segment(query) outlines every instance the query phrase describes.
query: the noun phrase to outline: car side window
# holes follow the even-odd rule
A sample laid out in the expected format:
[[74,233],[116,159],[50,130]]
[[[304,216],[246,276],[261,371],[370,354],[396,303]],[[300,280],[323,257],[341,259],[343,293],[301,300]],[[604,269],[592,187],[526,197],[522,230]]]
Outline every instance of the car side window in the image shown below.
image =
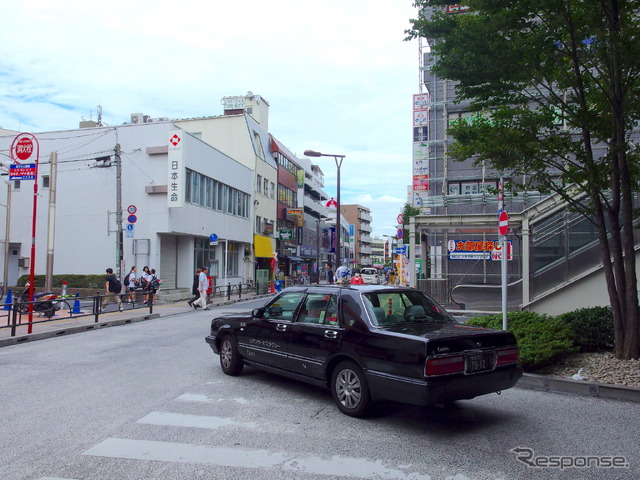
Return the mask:
[[303,292],[289,292],[281,295],[272,303],[266,307],[262,318],[266,319],[291,321],[298,305],[303,295]]
[[337,308],[337,297],[334,295],[315,293],[311,293],[306,297],[297,320],[297,322],[327,325],[337,325],[338,321]]

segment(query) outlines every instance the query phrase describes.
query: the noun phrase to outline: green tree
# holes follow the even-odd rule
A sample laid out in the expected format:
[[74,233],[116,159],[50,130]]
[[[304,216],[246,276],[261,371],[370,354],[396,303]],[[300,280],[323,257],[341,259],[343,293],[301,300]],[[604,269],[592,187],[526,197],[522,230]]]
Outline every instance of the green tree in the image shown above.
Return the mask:
[[640,115],[640,0],[519,0],[508,2],[492,0],[471,0],[464,2],[466,13],[447,14],[444,7],[454,2],[439,0],[418,0],[419,16],[413,20],[407,38],[426,37],[436,58],[433,73],[458,82],[457,93],[479,113],[471,120],[458,122],[449,130],[454,139],[450,154],[458,160],[473,158],[512,178],[527,178],[516,189],[535,185],[536,190],[560,194],[571,207],[593,222],[598,232],[608,292],[614,319],[615,353],[618,358],[638,358],[640,354],[640,329],[633,228],[636,215],[632,198],[638,189],[640,167],[637,148],[632,140]]
[[[403,218],[403,222],[402,226],[404,243],[409,243],[409,231],[410,217],[420,215],[420,209],[412,206],[408,203],[406,203],[403,208],[402,213]],[[415,234],[417,235],[416,241],[419,245],[419,234]]]

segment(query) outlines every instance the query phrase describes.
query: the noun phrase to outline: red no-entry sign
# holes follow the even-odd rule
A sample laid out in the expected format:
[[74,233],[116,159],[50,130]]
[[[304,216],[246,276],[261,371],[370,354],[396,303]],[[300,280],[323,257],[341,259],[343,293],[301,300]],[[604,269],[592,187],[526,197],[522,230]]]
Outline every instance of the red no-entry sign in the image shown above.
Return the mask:
[[508,216],[507,212],[503,210],[503,211],[500,212],[499,217],[499,233],[501,236],[505,236],[507,234],[508,230]]

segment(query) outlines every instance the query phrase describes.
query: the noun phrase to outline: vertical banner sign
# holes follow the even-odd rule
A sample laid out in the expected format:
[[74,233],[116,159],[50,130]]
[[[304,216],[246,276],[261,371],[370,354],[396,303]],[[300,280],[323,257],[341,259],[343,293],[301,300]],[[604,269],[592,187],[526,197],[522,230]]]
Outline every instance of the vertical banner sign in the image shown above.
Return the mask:
[[173,130],[169,132],[168,159],[168,189],[167,200],[169,208],[183,207],[185,202],[185,173],[183,147],[183,141],[181,137],[183,131],[177,130]]
[[427,208],[423,210],[424,197],[428,195],[429,185],[429,145],[428,143],[429,135],[430,96],[428,92],[413,95],[413,128],[414,132],[413,141],[413,176],[411,196],[412,206],[420,208],[423,214],[429,213]]
[[[30,265],[29,296],[29,301],[32,302],[34,298],[35,276],[35,257],[36,227],[37,211],[38,183],[37,179],[38,173],[39,144],[35,136],[29,133],[22,133],[15,137],[11,147],[11,156],[16,163],[27,162],[35,162],[35,174],[33,202],[32,223],[32,239]],[[33,318],[33,303],[29,303],[29,318],[28,333],[32,334]]]

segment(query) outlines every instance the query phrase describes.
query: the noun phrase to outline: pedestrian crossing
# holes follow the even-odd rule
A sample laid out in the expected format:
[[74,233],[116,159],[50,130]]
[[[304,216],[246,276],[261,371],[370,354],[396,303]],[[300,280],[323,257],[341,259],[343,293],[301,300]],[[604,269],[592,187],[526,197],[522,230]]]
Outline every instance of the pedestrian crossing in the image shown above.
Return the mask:
[[[421,475],[409,466],[391,466],[379,460],[339,454],[322,454],[315,451],[303,451],[300,442],[290,450],[277,447],[283,443],[271,442],[280,419],[251,413],[260,408],[260,396],[251,402],[243,397],[225,398],[198,392],[185,392],[165,404],[166,409],[151,411],[124,428],[124,432],[131,435],[119,435],[106,438],[81,453],[78,463],[82,465],[82,457],[92,465],[97,462],[158,462],[166,466],[185,464],[201,466],[208,472],[214,472],[218,469],[240,469],[234,478],[323,478],[413,480],[431,480],[430,475]],[[80,480],[86,477],[74,478],[50,476],[38,480]],[[290,434],[292,425],[288,425],[279,430],[282,434]],[[200,410],[204,408],[208,414],[193,413],[188,410]],[[141,472],[145,469],[145,465],[140,465]],[[183,436],[189,437],[189,441],[184,441]],[[114,478],[137,478],[132,476]],[[319,402],[327,402],[322,397]],[[212,476],[204,478],[219,478]],[[327,404],[330,409],[334,406]]]

